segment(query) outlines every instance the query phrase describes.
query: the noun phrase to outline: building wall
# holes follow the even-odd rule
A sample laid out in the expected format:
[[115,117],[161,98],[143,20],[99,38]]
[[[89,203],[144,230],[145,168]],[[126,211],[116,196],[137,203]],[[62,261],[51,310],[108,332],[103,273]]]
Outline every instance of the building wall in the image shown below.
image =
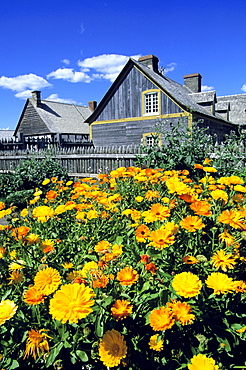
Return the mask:
[[194,122],[197,122],[199,127],[208,128],[208,129],[207,133],[213,136],[216,135],[216,140],[219,144],[220,143],[225,139],[225,135],[229,135],[233,130],[236,134],[238,131],[238,129],[236,125],[234,126],[223,124],[217,121],[213,121],[202,119],[196,118],[195,117]]
[[22,133],[25,135],[31,135],[35,134],[35,135],[43,133],[47,133],[47,131],[48,131],[46,126],[43,122],[33,106],[29,101],[21,121],[18,129],[18,133]]

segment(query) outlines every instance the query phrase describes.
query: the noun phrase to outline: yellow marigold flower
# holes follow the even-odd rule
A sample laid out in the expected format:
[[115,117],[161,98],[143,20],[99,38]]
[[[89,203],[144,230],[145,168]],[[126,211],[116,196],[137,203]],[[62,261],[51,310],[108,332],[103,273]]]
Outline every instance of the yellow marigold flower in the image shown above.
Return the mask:
[[232,253],[225,253],[224,250],[220,249],[215,252],[211,258],[213,266],[214,267],[217,269],[221,268],[225,273],[228,269],[233,269],[236,264],[235,258],[233,257]]
[[138,242],[145,242],[148,237],[150,234],[150,228],[149,230],[148,226],[142,224],[138,226],[135,232],[136,236],[137,243]]
[[142,196],[138,196],[136,198],[135,196],[135,200],[139,203],[142,202],[144,198]]
[[171,221],[172,222],[167,222],[160,227],[161,231],[163,229],[173,234],[177,234],[177,233],[179,230],[179,226],[173,222]]
[[93,218],[97,218],[99,217],[99,213],[98,215],[97,211],[93,210],[89,210],[91,211],[88,211],[86,216],[88,220],[95,219]]
[[204,165],[210,165],[210,164],[212,161],[212,159],[206,158],[205,159],[203,162]]
[[246,193],[246,187],[241,185],[235,185],[234,188],[234,190],[239,192]]
[[44,302],[45,297],[43,293],[38,289],[37,288],[36,286],[33,286],[24,292],[23,298],[24,302],[25,302],[30,305],[36,305]]
[[225,231],[220,234],[219,235],[219,239],[225,242],[226,244],[226,246],[230,246],[231,245],[235,242],[235,238],[226,230],[223,230]]
[[160,339],[158,340],[159,335],[157,334],[150,336],[149,346],[151,350],[152,349],[156,351],[161,351],[163,348],[163,343],[164,343],[162,339]]
[[98,253],[104,253],[108,252],[109,249],[111,245],[112,244],[105,240],[103,240],[101,241],[95,245],[94,250]]
[[39,235],[35,234],[32,233],[32,234],[27,235],[25,239],[25,241],[27,245],[31,245],[38,244],[40,242],[40,238]]
[[117,257],[121,255],[122,255],[123,252],[122,247],[123,249],[123,245],[114,244],[111,249],[112,250],[112,254]]
[[239,185],[244,183],[244,180],[237,176],[233,175],[229,177],[222,177],[216,181],[219,183],[225,185],[237,185],[237,184]]
[[212,358],[206,357],[208,356],[201,354],[200,354],[193,356],[194,357],[190,360],[191,362],[192,363],[187,365],[189,370],[219,370],[219,367],[215,364],[215,360]]
[[183,262],[187,264],[195,264],[199,262],[197,258],[193,256],[189,255],[186,255],[188,256],[184,256],[182,259],[182,263]]
[[176,193],[179,195],[187,193],[190,193],[191,189],[191,188],[182,182],[177,178],[176,177],[172,177],[172,178],[166,180],[166,185],[169,191],[169,193]]
[[104,365],[108,367],[114,367],[119,365],[122,359],[126,357],[127,352],[127,348],[126,343],[124,339],[124,336],[122,335],[117,331],[113,329],[111,330],[106,332],[100,342],[99,351],[99,356]]
[[133,307],[128,300],[117,300],[116,301],[112,307],[111,306],[111,311],[113,318],[117,320],[121,320],[127,317],[132,313],[132,309]]
[[136,270],[135,270],[131,267],[126,267],[122,269],[117,273],[117,278],[119,281],[121,283],[119,284],[124,286],[131,285],[137,282],[139,278],[139,275]]
[[42,183],[42,185],[46,185],[50,183],[51,180],[49,179],[45,179]]
[[226,203],[228,202],[228,195],[225,191],[219,189],[211,191],[211,194],[210,192],[211,197],[215,200],[223,200],[225,204]]
[[148,244],[153,246],[157,249],[161,249],[161,250],[175,243],[175,238],[171,232],[169,231],[163,228],[164,229],[158,229],[154,231],[152,231],[150,237],[149,235],[149,240],[152,241]]
[[190,305],[185,302],[182,302],[174,300],[172,303],[169,303],[166,305],[172,309],[175,320],[180,321],[181,325],[185,325],[192,324],[195,319],[195,315],[190,313],[192,310]]
[[63,262],[65,263],[61,264],[62,267],[66,269],[74,268],[72,267],[74,266],[73,263],[69,262]]
[[45,240],[41,242],[40,247],[40,248],[44,253],[48,253],[55,250],[54,245],[54,241],[53,241],[49,239],[45,239]]
[[190,272],[182,272],[182,273],[175,275],[173,280],[172,282],[172,286],[178,295],[187,298],[195,296],[199,294],[202,287],[202,282],[200,281],[198,276]]
[[11,251],[9,252],[10,258],[11,260],[15,260],[17,256],[16,250]]
[[213,167],[203,167],[203,170],[206,172],[217,172],[217,170]]
[[82,278],[82,270],[75,270],[67,274],[66,279],[67,281],[71,281],[77,278]]
[[175,321],[172,310],[170,308],[162,306],[158,309],[155,309],[151,312],[150,317],[150,326],[156,331],[163,331],[169,329],[174,325]]
[[229,292],[233,292],[235,290],[235,286],[232,278],[228,277],[226,274],[218,272],[212,272],[208,277],[205,282],[208,287],[214,290],[213,294],[217,295],[221,294],[225,294]]
[[31,355],[35,361],[37,357],[39,357],[46,352],[49,352],[49,345],[47,339],[48,338],[52,339],[53,338],[49,336],[43,331],[48,331],[44,329],[38,330],[31,329],[28,333],[28,337],[26,343],[26,349],[24,355],[24,359],[29,357]]
[[16,284],[18,284],[24,281],[24,277],[23,273],[18,270],[13,270],[10,274],[10,276],[6,279],[9,280],[10,280],[9,285]]
[[54,216],[54,210],[51,208],[47,206],[40,206],[33,209],[32,216],[35,218],[37,218],[39,222],[45,222],[47,221]]
[[237,330],[235,330],[239,333],[244,333],[246,330],[246,326],[245,326],[241,328]]
[[92,261],[88,262],[87,262],[82,269],[81,272],[82,277],[86,278],[88,273],[92,273],[96,270],[98,269],[98,264],[96,262]]
[[47,295],[52,294],[59,286],[62,283],[60,274],[57,270],[50,267],[45,268],[45,269],[38,271],[34,279],[34,283],[36,287],[36,288],[40,290],[42,294]]
[[242,215],[239,211],[231,209],[232,210],[226,210],[222,212],[218,218],[218,221],[222,223],[228,224],[234,228],[237,229],[245,230],[246,228],[246,227],[242,219]]
[[194,201],[190,206],[190,207],[195,213],[196,214],[204,216],[211,216],[212,214],[211,210],[210,209],[210,204],[208,202],[204,201]]
[[26,262],[22,260],[17,260],[13,262],[9,265],[9,270],[20,270],[24,268],[25,268]]
[[69,186],[73,184],[73,181],[69,180],[71,181],[67,181],[65,185],[68,186]]
[[194,232],[198,230],[200,230],[205,227],[205,225],[202,221],[202,219],[197,216],[187,216],[180,222],[180,226],[190,232]]
[[20,216],[22,217],[26,217],[28,215],[28,211],[27,208],[25,208],[20,212]]
[[242,280],[237,280],[239,281],[234,281],[234,290],[239,293],[246,293],[246,282]]
[[63,285],[60,290],[56,291],[56,292],[50,302],[49,312],[52,316],[52,318],[61,321],[63,324],[67,322],[71,323],[78,323],[78,320],[84,318],[88,315],[93,311],[91,307],[94,303],[93,296],[94,298],[94,293],[92,289],[82,284],[75,283],[71,284]]
[[160,196],[158,191],[148,190],[145,194],[145,198],[150,201],[154,198],[159,198]]
[[13,301],[6,299],[8,300],[2,300],[0,303],[0,325],[2,325],[8,320],[14,316],[17,310],[18,306]]

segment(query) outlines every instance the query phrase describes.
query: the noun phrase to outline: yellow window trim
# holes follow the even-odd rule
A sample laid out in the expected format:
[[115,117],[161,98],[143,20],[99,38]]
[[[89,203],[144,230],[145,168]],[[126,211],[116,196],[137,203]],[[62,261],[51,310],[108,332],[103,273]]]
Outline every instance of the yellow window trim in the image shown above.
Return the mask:
[[142,135],[142,143],[145,147],[147,144],[147,140],[146,142],[147,137],[152,136],[157,136],[159,138],[158,143],[159,146],[163,145],[162,144],[162,135],[155,132],[148,132],[150,133],[146,133]]
[[150,90],[146,90],[141,93],[142,97],[142,116],[153,116],[153,113],[145,113],[145,96],[146,94],[157,93],[158,101],[158,112],[155,114],[158,115],[161,113],[161,90],[159,89],[148,89]]

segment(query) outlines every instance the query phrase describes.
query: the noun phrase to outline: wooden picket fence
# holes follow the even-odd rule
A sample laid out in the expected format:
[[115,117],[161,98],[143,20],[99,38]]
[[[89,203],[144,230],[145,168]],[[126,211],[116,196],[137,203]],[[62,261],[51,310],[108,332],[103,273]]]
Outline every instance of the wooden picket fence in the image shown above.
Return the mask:
[[15,169],[23,160],[34,157],[38,160],[41,160],[48,155],[58,161],[68,172],[71,176],[96,176],[101,173],[107,173],[119,167],[127,167],[134,166],[134,162],[136,158],[136,155],[145,155],[140,153],[140,146],[127,146],[115,147],[111,146],[112,147],[93,147],[85,148],[87,147],[75,148],[61,148],[50,151],[44,150],[32,151],[24,150],[0,151],[0,172],[5,172],[14,171]]

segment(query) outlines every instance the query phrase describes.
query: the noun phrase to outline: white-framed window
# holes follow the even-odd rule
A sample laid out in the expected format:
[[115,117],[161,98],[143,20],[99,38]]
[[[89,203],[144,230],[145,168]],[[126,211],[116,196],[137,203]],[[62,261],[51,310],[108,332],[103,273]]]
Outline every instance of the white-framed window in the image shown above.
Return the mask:
[[144,91],[142,94],[142,114],[145,115],[158,115],[160,112],[160,90],[156,89],[152,89],[150,90]]

